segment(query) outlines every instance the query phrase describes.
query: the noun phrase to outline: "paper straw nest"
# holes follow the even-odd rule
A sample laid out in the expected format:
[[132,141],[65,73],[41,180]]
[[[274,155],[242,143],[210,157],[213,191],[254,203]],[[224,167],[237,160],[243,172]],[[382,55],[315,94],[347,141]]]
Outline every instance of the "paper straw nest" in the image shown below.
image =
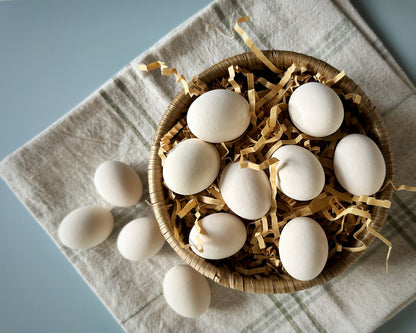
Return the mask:
[[[337,183],[332,168],[332,158],[335,147],[339,139],[350,133],[363,133],[373,139],[382,151],[386,164],[386,185],[393,178],[393,163],[389,139],[383,123],[373,104],[352,80],[326,63],[309,56],[289,51],[265,51],[253,53],[244,53],[224,60],[206,70],[188,83],[184,82],[185,89],[177,95],[168,107],[156,131],[150,152],[149,169],[149,186],[151,202],[162,233],[172,247],[184,261],[205,276],[226,287],[258,293],[284,293],[297,291],[327,282],[344,271],[360,257],[377,236],[391,248],[391,244],[379,232],[387,216],[393,190],[393,186],[386,186],[372,197],[356,197],[346,192]],[[186,115],[188,108],[197,95],[216,88],[230,89],[242,94],[250,102],[251,123],[245,134],[237,140],[216,145],[221,157],[221,171],[227,162],[239,160],[243,166],[263,170],[269,175],[273,190],[272,208],[266,216],[256,221],[243,220],[247,227],[248,237],[245,246],[232,257],[221,260],[207,260],[198,256],[189,248],[188,237],[191,227],[207,214],[229,210],[222,199],[218,187],[219,178],[203,192],[190,196],[175,195],[163,184],[162,166],[168,152],[181,141],[193,137],[186,124]],[[329,259],[323,271],[317,278],[305,282],[294,279],[285,272],[279,259],[278,244],[280,232],[288,220],[298,216],[310,216],[319,222],[325,230],[330,248]],[[287,110],[287,101],[294,89],[302,83],[318,81],[332,87],[339,95],[344,104],[345,118],[340,130],[326,138],[314,138],[301,133],[291,124]],[[327,182],[322,193],[312,201],[298,202],[283,195],[275,186],[275,174],[278,161],[269,157],[281,144],[296,144],[308,149],[318,157],[324,168]],[[162,63],[155,63],[149,70],[159,67],[166,76],[173,73]],[[178,81],[185,81],[175,71]]]

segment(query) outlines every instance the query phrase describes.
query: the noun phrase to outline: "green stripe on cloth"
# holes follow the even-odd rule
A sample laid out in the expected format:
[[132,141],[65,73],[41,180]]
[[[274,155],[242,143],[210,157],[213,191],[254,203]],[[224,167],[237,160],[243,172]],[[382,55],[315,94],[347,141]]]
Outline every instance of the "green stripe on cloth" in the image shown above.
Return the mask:
[[[275,305],[271,307],[259,317],[254,320],[240,332],[264,331],[264,325],[273,320],[267,319],[272,315],[275,320],[279,320],[279,316],[275,314],[278,309],[277,309]],[[300,313],[304,311],[294,299],[293,297],[289,297],[291,294],[280,294],[275,297],[280,297],[281,303],[285,303],[285,310],[293,316],[296,316]],[[306,306],[312,303],[324,293],[324,290],[320,287],[316,287],[307,291],[302,291],[302,295],[303,301]],[[276,322],[276,327],[280,326]]]
[[395,193],[393,196],[393,201],[398,204],[398,205],[406,214],[412,221],[414,223],[416,223],[416,215],[413,211],[409,209],[408,205],[401,200]]
[[138,130],[128,118],[126,115],[113,100],[107,92],[101,89],[99,92],[106,102],[110,105],[113,110],[126,124],[133,132],[147,150],[150,150],[150,144],[142,135]]
[[140,305],[133,310],[124,318],[120,321],[120,324],[124,324],[125,323],[136,315],[142,311],[147,307],[154,301],[163,294],[160,291],[160,293],[156,295],[144,303]]
[[406,231],[405,229],[404,229],[398,224],[396,219],[391,216],[389,216],[389,222],[397,231],[406,242],[416,251],[416,243],[410,236]]
[[306,52],[306,54],[312,54],[316,56],[319,55],[321,49],[325,49],[324,50],[328,47],[328,43],[331,43],[331,41],[339,39],[343,34],[346,28],[346,22],[348,22],[346,18],[344,16],[339,22],[335,24],[331,30],[323,35],[316,41],[314,41],[314,45],[309,48]]
[[275,313],[276,309],[276,308],[273,304],[273,306],[266,310],[261,316],[257,318],[244,328],[241,332],[242,333],[247,333],[253,331],[253,328],[257,326],[257,325],[261,323],[271,315]]
[[[220,20],[221,24],[222,23],[226,30],[229,28],[227,20],[225,15],[217,3],[214,3],[212,7],[215,13]],[[238,36],[234,39],[243,47],[244,51],[247,51],[248,47],[247,46],[242,39]]]
[[345,31],[342,35],[343,36],[339,35],[337,39],[333,39],[328,48],[325,49],[321,56],[323,58],[325,58],[333,56],[346,47],[344,46],[347,45],[353,38],[357,36],[357,32],[353,29],[352,30],[352,26],[351,22],[347,21],[346,23],[345,21],[345,28],[342,30]]
[[309,310],[302,300],[296,293],[292,293],[291,296],[296,302],[297,304],[303,311],[309,319],[313,325],[317,330],[319,333],[323,333],[327,331],[322,327],[322,326],[320,323],[313,315]]
[[279,311],[284,317],[289,324],[291,325],[295,332],[299,333],[303,332],[302,331],[296,323],[293,318],[290,314],[286,309],[276,297],[277,296],[268,294],[269,299],[271,300]]
[[[247,23],[249,27],[253,32],[259,40],[266,48],[270,50],[274,48],[272,46],[271,44],[263,34],[260,29],[257,28],[251,20],[247,22]],[[230,0],[231,3],[236,10],[239,16],[242,17],[248,15],[248,12],[242,8],[239,1],[235,0]]]
[[116,77],[113,80],[118,89],[124,94],[135,107],[151,126],[154,129],[156,129],[157,125],[153,118],[149,115],[147,111],[139,102],[135,97],[134,95],[128,88],[120,78]]
[[404,102],[410,97],[414,95],[414,93],[412,92],[410,92],[403,97],[392,105],[392,106],[388,108],[383,112],[381,112],[381,115],[385,117],[386,116],[396,109]]

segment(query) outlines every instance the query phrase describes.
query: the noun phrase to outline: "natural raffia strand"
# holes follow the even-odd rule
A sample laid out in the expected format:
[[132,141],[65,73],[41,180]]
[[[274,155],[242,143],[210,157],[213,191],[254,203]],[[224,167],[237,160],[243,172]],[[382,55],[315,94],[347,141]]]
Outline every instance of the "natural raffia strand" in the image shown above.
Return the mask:
[[[161,138],[176,125],[185,114],[190,104],[195,98],[183,91],[175,97],[168,107],[156,131],[151,148],[148,168],[150,197],[154,212],[162,233],[172,247],[180,256],[183,260],[199,272],[223,286],[240,290],[258,293],[284,293],[297,291],[327,282],[344,271],[362,255],[365,251],[355,252],[343,251],[334,255],[328,262],[323,272],[316,278],[310,281],[300,281],[290,278],[282,278],[273,274],[263,277],[244,275],[223,267],[219,267],[195,254],[189,247],[183,247],[175,237],[171,222],[167,192],[163,185],[161,160],[159,156],[159,151]],[[358,109],[371,137],[381,149],[386,163],[386,179],[393,179],[393,164],[389,139],[383,123],[373,104],[353,81],[345,76],[336,85],[347,94],[353,94],[361,97]],[[335,78],[340,72],[324,62],[302,54],[286,51],[264,51],[263,53],[272,64],[285,72],[293,63],[305,68],[314,74],[318,73],[328,79]],[[223,78],[230,77],[229,68],[233,65],[253,71],[270,71],[262,61],[253,53],[244,53],[227,59],[209,68],[198,76],[199,80],[208,85],[214,80]],[[379,232],[387,216],[388,208],[373,206],[371,210],[371,216],[374,221],[371,226],[373,233],[366,229],[360,233],[360,240],[368,247],[375,238],[374,232]],[[377,193],[377,200],[390,200],[394,189],[388,186]]]

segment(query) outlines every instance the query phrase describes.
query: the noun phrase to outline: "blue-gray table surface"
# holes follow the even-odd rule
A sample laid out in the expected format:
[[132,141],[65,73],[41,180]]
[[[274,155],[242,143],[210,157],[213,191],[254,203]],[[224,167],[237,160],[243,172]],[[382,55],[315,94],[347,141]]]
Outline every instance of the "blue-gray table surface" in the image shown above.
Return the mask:
[[[171,30],[208,4],[210,0],[144,1],[125,0],[57,1],[48,0],[8,1],[0,0],[0,160],[12,152],[60,118],[134,58],[151,46]],[[122,332],[123,330],[47,235],[4,183],[0,182],[0,332]],[[352,0],[353,4],[395,57],[412,81],[416,83],[416,0]],[[416,332],[416,301],[377,330],[377,332]]]

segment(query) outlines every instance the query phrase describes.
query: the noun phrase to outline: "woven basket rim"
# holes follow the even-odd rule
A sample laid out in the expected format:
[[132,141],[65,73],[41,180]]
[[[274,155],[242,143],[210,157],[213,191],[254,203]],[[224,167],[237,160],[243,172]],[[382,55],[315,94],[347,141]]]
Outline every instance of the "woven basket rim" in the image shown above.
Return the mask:
[[[202,274],[223,286],[239,290],[257,293],[287,293],[301,290],[326,283],[343,272],[360,258],[365,252],[343,252],[334,256],[342,258],[334,263],[334,257],[330,259],[322,273],[314,279],[309,281],[301,281],[293,279],[285,280],[272,275],[258,279],[252,276],[243,276],[238,273],[216,266],[210,262],[196,255],[192,250],[182,248],[174,236],[169,222],[170,218],[166,205],[162,181],[161,163],[158,154],[160,139],[183,115],[184,111],[193,99],[182,90],[170,103],[161,120],[156,130],[151,147],[148,167],[149,189],[151,203],[162,234],[176,253],[188,264]],[[386,163],[386,179],[393,179],[393,159],[390,141],[382,119],[371,101],[351,79],[346,76],[337,84],[348,92],[358,93],[363,97],[359,106],[360,113],[370,119],[372,139],[376,141],[382,152]],[[316,74],[318,72],[330,79],[341,72],[323,61],[307,55],[291,51],[269,50],[262,53],[279,68],[286,69],[293,63],[304,66]],[[266,70],[265,65],[257,58],[253,52],[246,52],[226,59],[208,68],[199,75],[199,79],[207,84],[215,78],[226,76],[226,70],[231,65],[236,65],[253,70]],[[373,207],[374,223],[372,228],[379,232],[388,214],[388,209],[379,207]],[[387,187],[376,195],[381,199],[391,200],[393,187]],[[375,236],[366,230],[363,234],[362,240],[368,247],[373,241]]]

